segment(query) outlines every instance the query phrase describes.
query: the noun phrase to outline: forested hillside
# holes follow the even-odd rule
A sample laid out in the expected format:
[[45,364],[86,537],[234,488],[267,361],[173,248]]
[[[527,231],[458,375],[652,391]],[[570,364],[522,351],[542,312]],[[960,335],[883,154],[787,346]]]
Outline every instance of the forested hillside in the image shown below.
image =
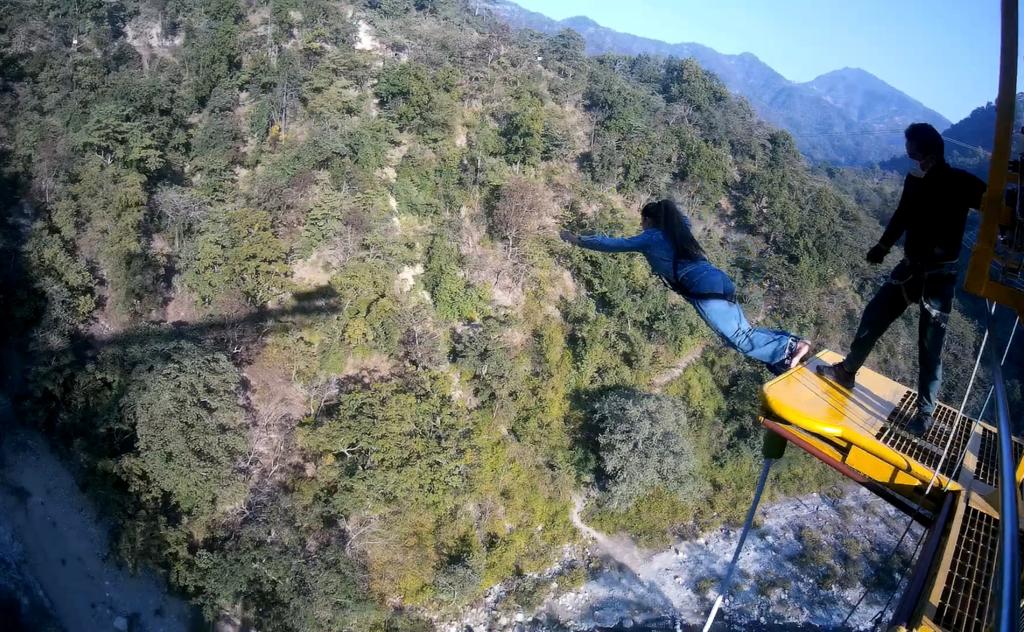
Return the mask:
[[[2,168],[5,346],[25,359],[18,414],[51,437],[116,526],[117,554],[132,565],[154,564],[210,617],[247,621],[262,630],[422,630],[504,581],[525,604],[536,598],[530,574],[549,567],[577,537],[568,518],[573,494],[588,494],[587,517],[595,526],[655,544],[679,529],[701,529],[742,516],[759,463],[758,390],[764,371],[720,347],[686,304],[662,288],[637,255],[600,256],[559,243],[556,228],[617,233],[637,230],[639,205],[653,196],[672,196],[685,206],[710,257],[734,276],[749,314],[762,324],[784,326],[842,350],[881,272],[861,262],[896,194],[891,182],[839,171],[810,172],[787,133],[771,128],[693,60],[587,55],[578,33],[516,33],[454,0],[380,0],[350,5],[324,0],[42,0],[4,3],[0,19],[0,164]],[[974,324],[954,316],[947,347],[946,399],[959,396],[978,339]],[[871,362],[899,380],[913,384],[916,336],[908,319],[886,338]],[[815,490],[827,470],[794,452],[778,466],[769,489],[776,496]]]
[[747,99],[761,118],[792,133],[802,153],[812,161],[836,165],[872,165],[901,151],[903,139],[898,132],[913,122],[927,122],[942,130],[951,124],[946,118],[868,72],[857,68],[840,68],[803,83],[789,80],[752,53],[724,54],[699,43],[687,42],[671,43],[619,32],[581,16],[556,21],[538,13],[526,10],[509,0],[476,0],[475,5],[492,11],[515,28],[529,28],[551,35],[565,28],[574,29],[584,37],[587,53],[691,57],[720,78],[731,91]]

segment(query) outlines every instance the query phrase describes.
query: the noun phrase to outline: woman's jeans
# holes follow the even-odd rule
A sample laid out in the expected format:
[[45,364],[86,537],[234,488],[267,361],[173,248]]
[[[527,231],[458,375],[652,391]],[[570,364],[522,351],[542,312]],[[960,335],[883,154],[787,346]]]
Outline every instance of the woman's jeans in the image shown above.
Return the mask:
[[738,303],[720,299],[691,299],[691,303],[701,317],[723,340],[727,345],[747,356],[765,363],[774,373],[779,374],[788,369],[787,362],[798,339],[788,332],[751,327]]

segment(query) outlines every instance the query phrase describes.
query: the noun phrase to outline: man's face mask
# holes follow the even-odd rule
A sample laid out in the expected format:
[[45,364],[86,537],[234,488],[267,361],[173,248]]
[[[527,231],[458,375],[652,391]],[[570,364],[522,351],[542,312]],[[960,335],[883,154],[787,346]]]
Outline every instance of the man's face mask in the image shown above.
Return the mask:
[[925,157],[919,152],[914,144],[908,140],[905,145],[907,155],[913,162],[911,169],[909,171],[910,175],[913,175],[917,177],[924,177],[924,172],[920,163]]

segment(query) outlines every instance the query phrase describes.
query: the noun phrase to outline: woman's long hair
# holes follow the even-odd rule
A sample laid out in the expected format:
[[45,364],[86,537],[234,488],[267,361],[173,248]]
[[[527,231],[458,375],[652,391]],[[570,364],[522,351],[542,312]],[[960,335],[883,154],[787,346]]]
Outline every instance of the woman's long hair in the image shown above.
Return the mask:
[[647,204],[641,209],[641,215],[662,231],[673,245],[676,259],[681,260],[689,260],[706,259],[706,255],[690,229],[687,220],[673,200],[665,199]]

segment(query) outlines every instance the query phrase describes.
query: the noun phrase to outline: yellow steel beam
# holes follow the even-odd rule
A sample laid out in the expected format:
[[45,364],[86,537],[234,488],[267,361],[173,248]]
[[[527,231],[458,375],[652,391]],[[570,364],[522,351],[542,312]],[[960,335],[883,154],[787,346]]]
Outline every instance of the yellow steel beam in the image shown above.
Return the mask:
[[1010,159],[1014,125],[1018,45],[1018,12],[1017,1],[1003,1],[1000,63],[995,134],[989,170],[988,187],[982,203],[982,221],[970,261],[964,287],[969,292],[1008,306],[1024,316],[1024,292],[994,281],[989,277],[1000,226],[1008,223],[1010,218],[1004,199],[1004,194],[1008,181],[1007,165]]

